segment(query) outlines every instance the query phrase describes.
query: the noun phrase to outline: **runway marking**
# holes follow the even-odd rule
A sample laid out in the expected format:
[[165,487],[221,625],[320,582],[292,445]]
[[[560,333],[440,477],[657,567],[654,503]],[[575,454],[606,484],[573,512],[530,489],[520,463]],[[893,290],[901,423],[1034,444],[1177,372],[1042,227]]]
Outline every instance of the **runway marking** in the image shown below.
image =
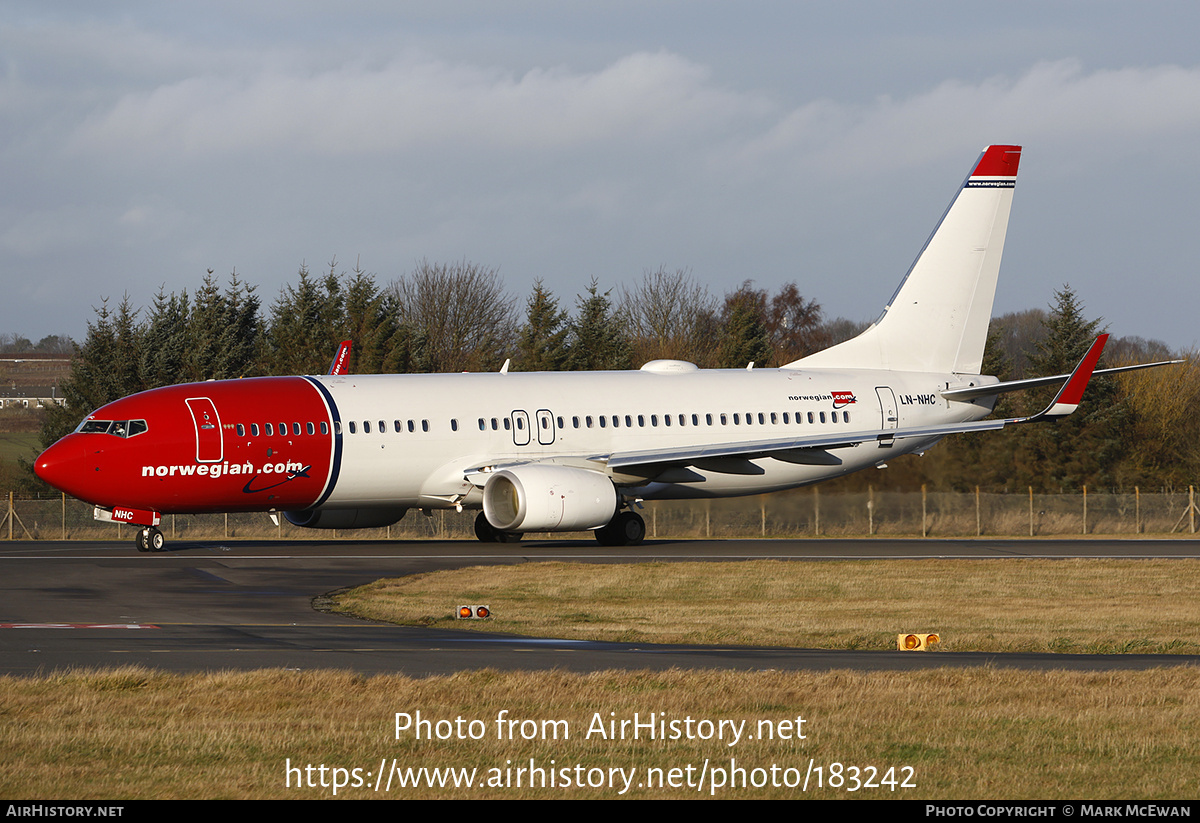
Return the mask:
[[[347,554],[312,555],[237,555],[224,557],[224,564],[239,561],[350,560],[437,561],[508,561],[518,563],[548,560],[649,562],[672,561],[717,562],[768,559],[787,561],[832,561],[953,559],[959,560],[1034,559],[1200,559],[1200,550],[1162,554],[1135,553],[1121,554],[1085,553],[1078,551],[1055,553],[1020,552],[1002,547],[987,547],[988,554],[935,554],[931,553],[909,554],[890,553],[882,554],[820,554],[751,553],[720,555],[671,554],[587,554],[570,552],[520,555],[448,554],[414,555],[394,554],[351,555]],[[67,560],[122,560],[130,562],[152,562],[167,555],[149,555],[125,557],[108,555],[66,557],[34,555],[0,555],[0,560],[52,560],[56,562]],[[1174,541],[1159,541],[1168,544]]]
[[0,628],[15,629],[159,629],[160,625],[152,624],[126,623],[0,623]]

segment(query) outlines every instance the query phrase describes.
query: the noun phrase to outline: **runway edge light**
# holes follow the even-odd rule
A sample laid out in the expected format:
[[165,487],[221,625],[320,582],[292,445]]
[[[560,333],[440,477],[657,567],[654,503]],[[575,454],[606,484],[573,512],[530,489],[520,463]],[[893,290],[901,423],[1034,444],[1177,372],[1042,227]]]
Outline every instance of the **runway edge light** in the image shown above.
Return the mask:
[[490,606],[486,605],[459,605],[457,612],[458,619],[483,619],[490,618],[491,614]]
[[940,643],[940,636],[935,633],[903,633],[898,635],[897,642],[897,648],[901,651],[931,651],[932,647]]

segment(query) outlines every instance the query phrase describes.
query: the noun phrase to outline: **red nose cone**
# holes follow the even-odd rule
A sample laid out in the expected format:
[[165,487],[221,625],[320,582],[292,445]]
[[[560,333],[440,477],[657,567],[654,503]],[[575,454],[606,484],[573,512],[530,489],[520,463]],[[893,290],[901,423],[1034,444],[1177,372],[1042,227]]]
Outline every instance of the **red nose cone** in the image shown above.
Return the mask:
[[68,435],[45,450],[35,461],[34,470],[38,477],[52,486],[74,497],[91,501],[95,499],[93,495],[88,494],[88,488],[99,482],[99,475],[93,461],[86,461],[84,450],[74,435]]

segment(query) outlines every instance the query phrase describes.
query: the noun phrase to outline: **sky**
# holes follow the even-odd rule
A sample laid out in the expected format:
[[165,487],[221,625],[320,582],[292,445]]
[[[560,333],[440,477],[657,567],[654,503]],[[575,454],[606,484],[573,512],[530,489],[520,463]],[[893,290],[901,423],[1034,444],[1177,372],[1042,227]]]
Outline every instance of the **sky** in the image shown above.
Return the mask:
[[568,307],[595,277],[602,289],[636,286],[647,271],[685,269],[717,297],[749,280],[771,292],[792,280],[832,318],[875,319],[983,148],[996,142],[1024,145],[994,314],[1048,306],[1065,283],[1114,334],[1160,339],[1177,350],[1196,346],[1200,282],[1194,268],[1200,164],[1187,160],[1200,144],[1200,3],[1142,2],[656,2],[293,0],[286,2],[57,2],[5,0],[0,18],[0,333],[83,336],[104,298],[148,307],[157,291],[194,291],[209,268],[224,281],[235,270],[269,306],[300,269],[363,268],[385,285],[425,260],[496,267],[519,304],[539,279]]

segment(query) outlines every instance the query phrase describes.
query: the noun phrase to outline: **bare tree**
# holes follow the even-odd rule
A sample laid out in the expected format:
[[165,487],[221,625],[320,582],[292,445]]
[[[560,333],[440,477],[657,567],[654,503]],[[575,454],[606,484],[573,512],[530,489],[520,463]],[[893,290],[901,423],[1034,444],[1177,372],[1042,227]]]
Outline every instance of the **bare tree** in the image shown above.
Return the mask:
[[821,307],[815,300],[802,298],[795,281],[782,286],[777,294],[771,299],[766,316],[766,324],[771,337],[776,365],[783,365],[827,347],[831,338],[823,325]]
[[517,318],[513,298],[506,293],[497,269],[480,266],[466,261],[450,264],[432,263],[423,259],[413,272],[403,276],[392,284],[401,324],[408,327],[415,346],[422,350],[414,358],[422,370],[434,372],[489,371],[499,367],[515,348]]
[[716,347],[713,332],[717,303],[704,286],[696,282],[687,268],[668,271],[662,266],[655,271],[644,273],[641,284],[632,290],[622,288],[622,312],[628,319],[636,363],[665,358],[691,360],[705,366],[711,359]]

